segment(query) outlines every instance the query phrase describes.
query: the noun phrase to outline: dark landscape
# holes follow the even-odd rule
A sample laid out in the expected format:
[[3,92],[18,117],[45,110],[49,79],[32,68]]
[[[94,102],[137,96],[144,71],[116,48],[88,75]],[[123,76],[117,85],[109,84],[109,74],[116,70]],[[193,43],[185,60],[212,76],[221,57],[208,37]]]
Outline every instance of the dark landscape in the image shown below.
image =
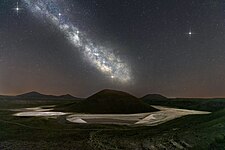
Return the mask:
[[[149,95],[143,98],[135,99],[139,104],[145,104],[150,111],[152,111],[152,107],[147,104],[173,107],[178,108],[209,111],[213,113],[210,114],[202,115],[190,115],[175,119],[156,126],[139,126],[100,124],[82,124],[72,123],[66,120],[62,115],[55,118],[47,117],[21,117],[13,116],[14,113],[12,109],[26,108],[55,105],[56,109],[61,109],[62,107],[65,113],[67,108],[70,113],[74,107],[74,113],[80,105],[85,110],[81,104],[93,100],[94,105],[97,107],[94,97],[99,96],[106,101],[110,99],[110,105],[113,106],[114,96],[116,97],[115,102],[117,104],[121,102],[122,105],[127,96],[128,100],[131,95],[123,92],[108,90],[104,90],[86,99],[81,99],[69,96],[68,99],[61,96],[47,96],[34,92],[12,97],[10,96],[1,96],[0,125],[0,149],[10,149],[15,150],[20,149],[27,150],[32,149],[36,150],[41,149],[78,149],[90,150],[117,149],[144,149],[148,150],[155,149],[210,149],[223,150],[225,147],[225,111],[223,107],[225,104],[225,99],[171,99],[159,96],[157,97]],[[100,112],[98,108],[96,112],[93,108],[90,113],[103,113],[106,111]],[[132,113],[134,112],[127,112],[126,107],[123,113]],[[122,112],[121,108],[118,106],[118,111]],[[117,111],[115,108],[111,111]],[[88,109],[91,106],[87,105]],[[101,102],[101,107],[103,107]]]

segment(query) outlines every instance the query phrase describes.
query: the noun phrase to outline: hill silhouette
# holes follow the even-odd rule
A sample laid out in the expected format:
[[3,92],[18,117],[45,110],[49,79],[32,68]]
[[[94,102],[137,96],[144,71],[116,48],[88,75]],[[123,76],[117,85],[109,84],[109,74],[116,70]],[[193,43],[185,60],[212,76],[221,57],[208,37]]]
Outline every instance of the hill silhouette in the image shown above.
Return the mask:
[[145,100],[167,100],[167,97],[164,96],[159,94],[149,94],[144,96],[140,99]]
[[74,97],[68,94],[66,95],[57,96],[51,95],[47,95],[43,94],[33,91],[32,92],[26,93],[19,95],[18,95],[12,98],[27,99],[39,99],[37,100],[46,99],[60,99],[75,100],[79,99],[81,98]]
[[50,95],[46,95],[33,91],[32,92],[26,93],[19,95],[16,96],[18,97],[22,97],[26,98],[24,97],[29,98],[35,98],[33,97],[38,98],[49,97],[53,97]]
[[146,104],[137,98],[127,93],[119,91],[111,90],[106,89],[99,92],[78,103],[74,103],[58,107],[58,109],[62,109],[65,111],[72,111],[86,113],[96,113],[103,114],[107,113],[112,114],[119,114],[124,113],[122,114],[136,113],[140,113],[156,111],[158,110],[154,108],[147,104]]

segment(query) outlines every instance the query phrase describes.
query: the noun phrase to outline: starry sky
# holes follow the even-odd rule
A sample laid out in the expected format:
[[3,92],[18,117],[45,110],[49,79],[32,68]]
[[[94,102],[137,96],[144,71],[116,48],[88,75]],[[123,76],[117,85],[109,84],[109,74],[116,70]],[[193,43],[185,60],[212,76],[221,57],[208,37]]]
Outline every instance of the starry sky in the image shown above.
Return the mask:
[[139,97],[149,93],[159,93],[169,97],[225,97],[225,1],[219,0],[116,0],[0,0],[0,94],[9,95],[14,95],[31,91],[36,91],[47,94],[59,95],[68,93],[80,97],[86,97],[100,90],[107,88],[126,91]]

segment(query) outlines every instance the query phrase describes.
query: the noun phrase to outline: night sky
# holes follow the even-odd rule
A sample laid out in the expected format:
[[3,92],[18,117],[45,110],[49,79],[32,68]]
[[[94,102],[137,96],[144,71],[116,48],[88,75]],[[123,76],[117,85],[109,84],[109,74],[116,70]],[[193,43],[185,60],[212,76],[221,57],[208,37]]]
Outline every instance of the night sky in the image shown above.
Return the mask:
[[225,2],[221,0],[0,0],[0,94],[9,95],[14,95],[31,91],[37,91],[42,93],[59,95],[68,93],[80,97],[86,97],[100,90],[107,88],[126,91],[139,97],[149,93],[159,93],[169,97],[225,97]]

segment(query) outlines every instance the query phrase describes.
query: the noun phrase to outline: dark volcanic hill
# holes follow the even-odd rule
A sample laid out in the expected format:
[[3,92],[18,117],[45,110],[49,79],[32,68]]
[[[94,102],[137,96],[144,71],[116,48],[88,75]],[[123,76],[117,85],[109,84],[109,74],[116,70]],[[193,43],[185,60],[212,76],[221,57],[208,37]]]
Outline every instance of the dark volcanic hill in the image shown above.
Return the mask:
[[53,97],[50,95],[45,95],[37,92],[31,91],[33,92],[26,93],[19,95],[17,95],[17,97],[30,98],[38,98],[49,97]]
[[163,96],[159,94],[149,94],[141,98],[143,100],[167,100],[167,97]]
[[71,96],[73,95],[67,94],[65,95],[58,96],[58,98],[67,99],[74,99],[78,97],[75,97]]
[[137,98],[127,93],[119,91],[111,90],[104,90],[97,93],[78,103],[75,103],[64,106],[59,107],[59,109],[63,109],[65,111],[70,111],[86,113],[92,113],[107,114],[105,113],[112,114],[120,114],[139,113],[156,111],[158,110],[154,108],[147,104],[146,104]]

